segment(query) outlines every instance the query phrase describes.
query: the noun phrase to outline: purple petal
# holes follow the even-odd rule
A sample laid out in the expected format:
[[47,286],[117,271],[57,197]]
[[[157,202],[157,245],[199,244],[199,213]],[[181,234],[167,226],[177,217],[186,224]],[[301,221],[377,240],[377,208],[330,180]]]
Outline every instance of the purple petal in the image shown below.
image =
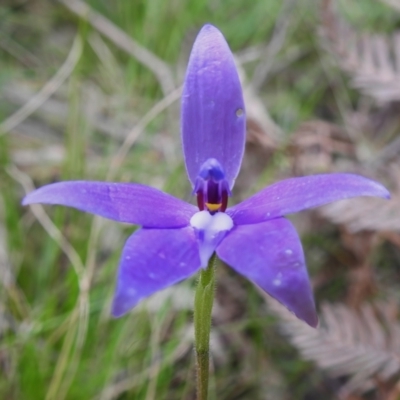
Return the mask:
[[118,274],[116,291],[113,302],[112,313],[116,318],[127,312],[141,300],[156,292],[174,284],[190,276],[200,269],[200,262],[196,240],[193,229],[190,227],[179,229],[142,229],[133,234],[126,242],[122,255]]
[[116,183],[81,181],[71,181],[67,182],[61,182],[44,186],[27,195],[21,204],[26,205],[35,203],[56,204],[72,207],[118,221],[141,225],[146,227],[157,228],[170,228],[188,226],[191,216],[198,210],[191,205],[159,190],[141,184]]
[[237,205],[228,209],[227,212],[233,219],[236,224],[252,224],[315,207],[339,200],[360,196],[373,196],[385,198],[389,198],[390,195],[386,188],[374,181],[357,175],[349,174],[323,174],[287,179],[276,183],[264,189]]
[[244,151],[245,133],[245,116],[242,90],[232,54],[229,47],[220,31],[211,25],[205,25],[196,38],[190,57],[183,90],[182,101],[182,137],[184,154],[187,172],[190,180],[194,186],[201,166],[207,159],[214,158],[221,164],[231,189],[238,174]]
[[283,218],[279,218],[258,224],[238,226],[228,234],[217,249],[217,253],[220,258],[238,272],[261,287],[265,291],[284,305],[298,317],[313,327],[317,326],[318,320],[301,244],[295,229],[289,221]]

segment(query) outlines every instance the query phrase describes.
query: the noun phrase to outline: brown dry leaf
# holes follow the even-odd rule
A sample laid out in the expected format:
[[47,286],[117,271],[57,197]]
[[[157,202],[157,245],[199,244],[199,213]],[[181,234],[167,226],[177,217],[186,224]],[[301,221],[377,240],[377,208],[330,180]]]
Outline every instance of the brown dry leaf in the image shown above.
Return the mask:
[[271,161],[273,155],[277,148],[277,145],[275,141],[268,133],[259,122],[258,120],[248,116],[247,121],[246,146],[245,153],[238,178],[235,184],[235,195],[238,201],[244,197],[250,188],[254,186],[263,172]]
[[332,171],[334,164],[338,164],[339,157],[345,160],[355,157],[355,146],[349,139],[344,130],[334,124],[319,120],[313,120],[301,124],[292,136],[290,149],[293,156],[293,169],[295,175],[305,175],[313,173]]
[[284,307],[264,293],[270,310],[280,318],[280,327],[289,340],[299,351],[304,359],[312,361],[334,378],[345,378],[345,382],[338,393],[340,398],[349,400],[351,395],[362,394],[372,390],[379,390],[384,386],[386,394],[393,391],[400,372],[400,324],[397,319],[397,313],[393,311],[393,303],[364,304],[358,313],[342,304],[324,304],[320,313],[320,325],[318,329],[313,329],[295,317]]
[[241,170],[236,183],[235,190],[236,196],[238,196],[238,200],[256,183],[261,173],[265,170],[283,135],[280,127],[274,122],[269,113],[267,108],[258,94],[248,82],[246,73],[238,59],[236,59],[236,64],[241,82],[242,82],[244,101],[246,105],[247,128],[246,137],[246,147]]
[[344,224],[353,233],[359,232],[364,230],[377,231],[391,231],[400,232],[400,194],[392,194],[392,198],[389,200],[378,198],[366,197],[344,200],[329,204],[319,209],[318,213],[330,221],[336,224]]
[[351,268],[346,272],[346,276],[349,282],[347,297],[347,304],[353,308],[358,308],[363,302],[378,291],[374,270],[370,262],[371,254],[378,242],[378,236],[375,232],[367,231],[363,231],[353,235],[346,227],[342,227],[341,232],[341,243],[349,252],[351,259],[348,264]]
[[388,186],[392,196],[390,200],[371,197],[363,197],[339,201],[327,205],[317,209],[317,215],[339,225],[345,225],[347,230],[352,234],[363,231],[380,232],[400,232],[400,186],[399,182],[400,170],[400,164],[396,163],[397,155],[392,163],[383,165],[379,163],[361,163],[357,158],[357,145],[350,140],[343,129],[333,124],[317,120],[303,123],[293,135],[290,150],[292,154],[292,168],[295,175],[306,175],[324,172],[353,172],[377,180]]
[[260,124],[255,119],[249,118],[247,120],[247,126],[246,147],[240,173],[236,183],[235,190],[236,195],[242,196],[254,185],[255,185],[259,177],[268,165],[276,149],[276,144],[272,138],[265,132]]
[[322,9],[322,15],[321,32],[324,46],[332,53],[339,66],[350,75],[353,87],[372,97],[379,103],[385,103],[400,100],[400,32],[396,32],[391,36],[376,34],[364,34],[357,32],[344,21],[333,9],[335,5],[333,1],[325,0]]
[[282,140],[282,130],[271,117],[265,104],[249,82],[244,69],[237,58],[236,61],[236,65],[240,80],[242,84],[244,101],[246,108],[246,115],[248,120],[247,122],[254,123],[257,127],[257,131],[264,136],[268,137],[268,141],[274,146]]

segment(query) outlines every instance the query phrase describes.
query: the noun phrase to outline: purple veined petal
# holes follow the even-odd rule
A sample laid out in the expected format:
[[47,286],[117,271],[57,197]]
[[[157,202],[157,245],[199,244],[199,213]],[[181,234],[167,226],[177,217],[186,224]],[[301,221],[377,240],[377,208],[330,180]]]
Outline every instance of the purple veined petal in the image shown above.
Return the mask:
[[284,218],[279,218],[257,224],[236,226],[225,238],[217,249],[218,256],[226,263],[238,272],[259,286],[270,295],[279,301],[297,316],[311,326],[316,328],[318,321],[313,296],[305,263],[302,247],[298,236],[292,224]]
[[303,210],[319,206],[339,200],[361,196],[373,196],[385,198],[390,198],[390,194],[387,189],[379,183],[361,176],[350,174],[343,174],[324,174],[292,178],[280,181],[269,186],[237,205],[228,209],[227,212],[237,225],[257,223]]
[[141,229],[133,234],[126,242],[121,258],[112,309],[113,316],[117,317],[121,316],[127,312],[143,299],[158,291],[163,289],[191,276],[200,269],[200,262],[195,234],[191,227],[176,229]]
[[38,203],[63,205],[71,207],[117,221],[135,224],[153,228],[171,228],[188,226],[191,216],[198,210],[194,206],[161,191],[141,184],[99,182],[91,181],[67,181],[44,186],[28,194],[22,201],[23,205]]
[[220,31],[212,25],[205,25],[198,35],[192,49],[186,74],[182,96],[181,123],[181,130],[185,162],[188,175],[193,187],[199,172],[200,168],[207,159],[215,158],[222,166],[231,190],[239,170],[244,152],[245,134],[245,112],[241,86],[233,57],[228,45]]

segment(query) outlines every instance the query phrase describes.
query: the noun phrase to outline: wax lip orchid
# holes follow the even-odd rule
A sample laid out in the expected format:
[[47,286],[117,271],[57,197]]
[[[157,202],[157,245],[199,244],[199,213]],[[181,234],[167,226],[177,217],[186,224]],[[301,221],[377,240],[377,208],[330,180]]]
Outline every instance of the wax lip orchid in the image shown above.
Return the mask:
[[38,203],[65,205],[118,221],[143,226],[127,239],[121,257],[112,312],[117,317],[123,315],[143,299],[158,291],[190,276],[206,266],[213,253],[235,270],[256,284],[283,304],[299,318],[312,326],[317,326],[317,317],[301,243],[294,228],[284,215],[343,199],[358,196],[374,196],[389,198],[389,193],[381,184],[357,175],[347,174],[324,174],[284,180],[267,187],[241,203],[228,208],[228,201],[241,165],[245,141],[245,109],[241,87],[231,52],[222,34],[213,26],[205,25],[198,35],[192,50],[185,79],[182,100],[181,131],[185,164],[197,201],[198,208],[156,189],[139,184],[80,181],[61,182],[45,186],[27,195],[23,201],[23,205]]

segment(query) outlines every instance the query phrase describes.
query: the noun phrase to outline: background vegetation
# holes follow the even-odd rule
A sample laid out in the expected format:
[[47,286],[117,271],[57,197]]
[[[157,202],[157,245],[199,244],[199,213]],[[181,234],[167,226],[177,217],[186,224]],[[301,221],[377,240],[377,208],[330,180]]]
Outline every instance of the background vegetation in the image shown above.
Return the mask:
[[393,192],[393,200],[361,199],[341,202],[293,217],[302,238],[321,318],[321,329],[313,331],[224,265],[219,266],[212,343],[212,399],[348,399],[400,399],[400,327],[397,316],[399,301],[400,267],[400,108],[400,3],[395,0],[336,0],[319,2],[311,0],[223,0],[219,1],[149,0],[58,0],[1,0],[0,9],[0,399],[55,399],[194,399],[194,366],[192,312],[194,278],[156,295],[124,317],[114,321],[109,314],[118,259],[125,240],[134,228],[61,207],[20,207],[21,197],[34,187],[64,179],[110,180],[147,183],[189,200],[190,192],[184,169],[179,138],[179,91],[193,39],[203,24],[209,21],[221,29],[235,53],[242,76],[248,113],[248,136],[245,160],[235,191],[234,202],[283,177],[335,171],[355,172],[381,181]]

